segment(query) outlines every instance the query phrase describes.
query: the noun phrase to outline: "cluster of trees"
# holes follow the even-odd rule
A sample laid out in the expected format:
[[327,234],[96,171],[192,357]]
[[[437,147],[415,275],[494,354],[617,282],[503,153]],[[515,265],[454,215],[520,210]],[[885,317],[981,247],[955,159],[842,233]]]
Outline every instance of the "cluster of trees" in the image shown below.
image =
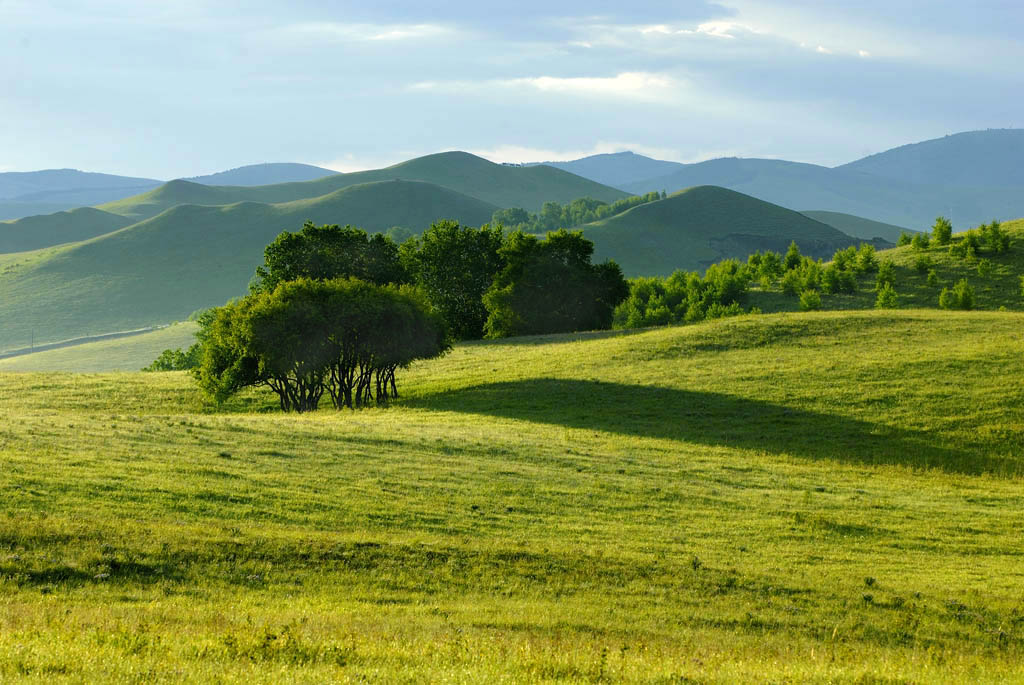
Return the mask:
[[725,260],[709,267],[702,278],[698,273],[676,271],[666,279],[655,277],[639,278],[631,280],[629,295],[614,311],[613,324],[615,328],[634,328],[705,320],[744,313],[743,305],[753,273],[749,265],[745,265],[736,260]]
[[[271,290],[265,278],[249,295],[213,310],[200,330],[201,359],[195,374],[201,387],[214,399],[221,402],[245,387],[265,386],[277,393],[282,410],[301,412],[315,410],[326,393],[336,408],[352,408],[397,397],[396,369],[408,366],[414,360],[432,358],[444,353],[450,345],[443,320],[408,286],[376,284],[354,278],[316,279],[301,275],[294,279],[278,280]],[[266,273],[272,278],[278,274],[271,270]]]
[[300,232],[284,232],[265,248],[263,264],[257,268],[247,296],[201,314],[198,343],[187,351],[167,350],[146,370],[193,369],[201,387],[214,399],[221,402],[245,387],[264,386],[274,391],[285,411],[314,411],[325,396],[338,408],[386,402],[397,396],[396,372],[414,361],[444,354],[452,340],[608,328],[616,305],[628,294],[628,285],[615,262],[592,264],[593,244],[579,232],[555,231],[542,238],[516,231],[506,235],[500,227],[468,227],[444,220],[399,246],[385,234],[370,235],[357,228],[306,223]]
[[556,202],[545,202],[538,214],[531,213],[522,208],[511,208],[498,210],[493,214],[492,222],[497,225],[503,225],[506,229],[538,234],[562,228],[570,228],[614,216],[637,206],[666,198],[666,193],[650,192],[644,195],[627,197],[610,204],[593,198],[579,198],[563,206]]

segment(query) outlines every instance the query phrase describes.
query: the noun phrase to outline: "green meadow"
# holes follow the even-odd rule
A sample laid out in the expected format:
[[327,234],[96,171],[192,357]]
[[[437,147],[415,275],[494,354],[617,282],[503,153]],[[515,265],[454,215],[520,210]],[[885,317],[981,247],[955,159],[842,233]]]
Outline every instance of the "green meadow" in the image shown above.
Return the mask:
[[751,315],[690,326],[460,344],[444,358],[416,365],[399,377],[400,400],[390,407],[284,416],[270,393],[250,392],[221,407],[208,405],[186,373],[0,374],[0,681],[54,682],[859,683],[1024,682],[1024,488],[1024,395],[1022,313],[913,310]]

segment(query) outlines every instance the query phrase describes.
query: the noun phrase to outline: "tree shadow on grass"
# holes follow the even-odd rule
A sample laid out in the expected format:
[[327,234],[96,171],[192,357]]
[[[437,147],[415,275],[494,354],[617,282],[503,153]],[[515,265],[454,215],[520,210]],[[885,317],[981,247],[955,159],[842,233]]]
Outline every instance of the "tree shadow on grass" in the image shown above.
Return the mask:
[[945,446],[932,434],[722,394],[584,380],[545,378],[487,384],[410,398],[403,403],[410,407],[486,415],[631,436],[677,440],[690,443],[763,451],[811,459],[829,459],[847,463],[899,465],[968,474],[1016,472],[1016,465],[986,455],[981,449],[966,451]]

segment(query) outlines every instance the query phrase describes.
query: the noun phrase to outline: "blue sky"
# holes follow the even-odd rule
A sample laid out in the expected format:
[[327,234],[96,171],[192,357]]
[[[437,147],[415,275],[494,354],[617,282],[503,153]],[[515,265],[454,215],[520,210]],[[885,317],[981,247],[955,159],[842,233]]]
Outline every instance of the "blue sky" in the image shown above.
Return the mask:
[[181,0],[161,3],[132,0],[0,0],[0,171],[65,167],[164,178],[194,175],[262,161],[299,161],[344,170],[378,167],[431,152],[461,148],[501,162],[564,159],[629,149],[663,159],[692,162],[718,156],[776,157],[833,165],[902,144],[965,130],[1024,126],[1024,4],[1019,0],[984,0],[970,3],[864,0],[853,2],[733,0],[719,2],[523,1],[515,3],[298,0],[294,2]]

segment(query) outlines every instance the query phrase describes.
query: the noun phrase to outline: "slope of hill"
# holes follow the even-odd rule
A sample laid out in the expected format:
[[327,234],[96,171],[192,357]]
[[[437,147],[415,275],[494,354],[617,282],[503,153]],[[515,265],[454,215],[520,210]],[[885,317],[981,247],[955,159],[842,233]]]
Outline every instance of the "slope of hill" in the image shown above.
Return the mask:
[[137,371],[150,364],[166,349],[186,349],[195,342],[195,333],[198,327],[194,322],[182,322],[140,334],[88,342],[12,356],[0,358],[0,372],[27,372],[34,371],[88,373],[119,371]]
[[[1012,238],[1009,251],[996,253],[984,245],[975,259],[953,256],[947,246],[932,245],[921,250],[908,245],[879,251],[877,259],[893,261],[897,307],[902,309],[913,308],[936,309],[939,305],[939,297],[943,288],[951,288],[962,279],[967,281],[975,293],[973,309],[992,311],[1003,309],[1014,311],[1024,311],[1024,296],[1021,289],[1021,278],[1024,274],[1024,218],[1002,223],[1002,229]],[[821,307],[825,310],[861,310],[874,308],[877,297],[876,274],[870,273],[858,277],[856,292],[849,294],[821,294]],[[755,288],[749,294],[747,306],[755,306],[763,312],[796,312],[800,307],[798,297],[781,293],[777,283],[769,289]],[[929,284],[928,271],[935,271],[935,282]],[[954,235],[954,240],[962,239],[963,233]]]
[[[0,259],[0,321],[0,351],[27,346],[33,337],[37,343],[142,327],[184,319],[195,310],[219,304],[244,293],[255,268],[262,262],[264,246],[283,230],[299,230],[306,219],[319,223],[349,223],[370,230],[385,230],[396,224],[418,232],[437,219],[450,218],[475,226],[487,222],[497,207],[444,188],[420,182],[388,181],[349,187],[314,199],[271,205],[248,202],[224,206],[178,205],[160,215],[89,241]],[[197,185],[177,182],[169,188]]]
[[580,227],[595,244],[596,259],[614,258],[628,276],[649,275],[667,275],[675,270],[702,270],[711,263],[730,257],[743,259],[754,250],[785,251],[791,241],[796,240],[805,254],[820,256],[831,255],[835,250],[858,241],[831,227],[798,213],[737,192],[714,186],[699,186],[673,194],[664,200],[641,205],[614,217]]
[[64,243],[78,242],[120,229],[132,223],[130,219],[89,207],[81,207],[67,211],[52,214],[31,216],[8,222],[0,222],[0,253],[19,252],[39,249]]
[[861,217],[837,212],[811,210],[799,212],[821,223],[827,224],[848,235],[865,240],[880,238],[891,243],[895,244],[902,233],[912,234],[916,232],[902,227],[875,221]]
[[629,196],[623,192],[551,167],[513,167],[497,164],[464,152],[448,152],[418,158],[383,169],[334,175],[312,181],[252,187],[207,186],[183,181],[174,181],[149,193],[105,205],[101,209],[139,220],[153,216],[177,204],[225,204],[239,202],[279,203],[318,197],[352,185],[397,180],[419,181],[439,185],[499,207],[521,207],[537,212],[545,201],[565,203],[581,197],[590,197],[609,202]]
[[188,374],[4,374],[0,401],[4,517],[0,517],[5,618],[0,667],[4,681],[134,682],[143,674],[173,673],[180,682],[281,682],[736,683],[1013,683],[1024,677],[1020,524],[1024,443],[1021,314],[914,311],[804,314],[738,318],[617,335],[581,334],[457,345],[450,354],[401,372],[402,399],[386,408],[281,416],[268,392],[249,392],[218,408],[204,403]]
[[256,186],[313,180],[338,173],[332,170],[310,165],[294,163],[266,163],[244,166],[216,173],[186,178],[187,181],[208,185],[249,186]]
[[890,179],[897,179],[920,185],[955,186],[971,188],[978,187],[993,187],[1016,188],[1019,193],[1024,187],[1024,129],[1000,129],[959,133],[940,138],[902,146],[843,165],[836,169],[856,171]]
[[[628,151],[624,152],[594,155],[571,161],[538,163],[558,168],[615,188],[624,188],[629,185],[645,181],[652,178],[666,176],[682,169],[685,165],[679,163],[654,159]],[[656,189],[652,187],[647,191]]]

